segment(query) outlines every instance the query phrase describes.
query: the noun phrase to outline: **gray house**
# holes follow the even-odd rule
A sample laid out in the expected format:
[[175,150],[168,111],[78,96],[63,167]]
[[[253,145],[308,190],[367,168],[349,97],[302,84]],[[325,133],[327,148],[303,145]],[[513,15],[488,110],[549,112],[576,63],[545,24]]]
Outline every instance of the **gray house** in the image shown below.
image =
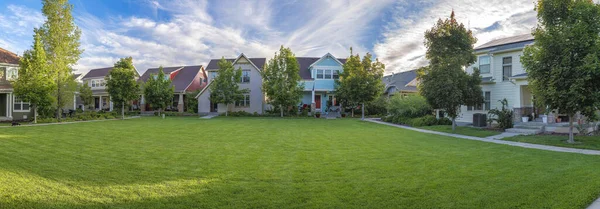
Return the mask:
[[16,96],[13,92],[13,88],[10,82],[18,77],[19,56],[11,52],[4,49],[0,48],[0,121],[21,120],[25,120],[33,116],[33,112],[30,108],[30,105],[27,101],[23,101]]
[[235,69],[242,68],[242,77],[239,83],[239,88],[249,90],[249,92],[244,95],[243,99],[232,104],[228,105],[215,103],[210,101],[210,87],[214,78],[218,75],[219,71],[218,63],[221,59],[212,59],[207,66],[206,69],[208,76],[208,85],[205,86],[196,97],[198,101],[198,114],[219,113],[223,113],[227,111],[244,111],[250,113],[254,113],[263,114],[265,107],[265,97],[262,88],[262,79],[261,72],[267,58],[249,58],[242,53],[235,59],[227,59],[227,61],[232,62]]
[[[113,111],[113,104],[110,99],[109,95],[106,88],[106,82],[105,77],[109,74],[113,67],[102,68],[94,69],[90,70],[86,75],[81,78],[82,83],[86,84],[90,86],[92,90],[92,94],[94,98],[94,110],[102,110]],[[136,80],[140,75],[136,68]],[[84,108],[82,104],[78,104],[79,107]]]
[[406,95],[410,94],[417,93],[417,78],[416,80],[417,75],[416,70],[407,71],[398,73],[394,73],[390,75],[383,77],[383,81],[385,85],[384,95],[390,96],[399,93],[402,95]]

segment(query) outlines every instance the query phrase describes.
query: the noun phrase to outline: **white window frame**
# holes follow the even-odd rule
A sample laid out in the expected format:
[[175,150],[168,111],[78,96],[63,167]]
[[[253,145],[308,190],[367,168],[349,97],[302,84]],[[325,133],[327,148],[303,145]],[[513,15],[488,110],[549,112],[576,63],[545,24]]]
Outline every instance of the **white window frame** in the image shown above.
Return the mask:
[[[491,58],[492,60],[491,56],[487,55],[483,56],[480,56],[479,59],[479,63],[478,61],[480,73],[483,74],[487,74],[491,73]],[[481,65],[485,65],[489,66],[487,72],[482,71]],[[486,58],[488,59],[488,63],[486,64],[482,64],[482,58]]]
[[[315,77],[316,79],[324,79],[324,74],[325,70],[319,69],[316,70],[316,75]],[[321,75],[321,77],[319,78],[319,75]],[[318,73],[321,72],[320,74]]]
[[106,86],[106,83],[104,79],[92,79],[90,84],[91,88],[101,88]]
[[[250,94],[244,94],[242,100],[238,101],[235,102],[235,107],[247,108],[250,107]],[[243,104],[240,103],[240,101],[243,101]]]
[[[241,83],[250,83],[251,79],[251,70],[242,70]],[[247,81],[244,81],[244,78],[247,77]],[[244,73],[247,73],[247,76],[244,75]]]
[[[331,80],[333,76],[333,72],[332,71],[334,70],[331,70],[327,69],[329,70],[324,70],[324,75],[323,79],[330,80]],[[328,77],[329,75],[329,79]]]
[[[16,67],[7,67],[5,71],[6,80],[8,81],[12,81],[17,79],[18,77],[18,68]],[[10,77],[12,75],[15,77]],[[13,72],[14,73],[9,73],[9,72]]]
[[209,81],[211,81],[215,79],[218,75],[218,72],[214,71],[209,71]]
[[[485,91],[483,92],[484,94],[484,102],[483,107],[484,105],[484,110],[487,111],[491,110],[491,91]],[[489,98],[486,98],[486,94],[489,94]]]
[[[508,81],[510,80],[510,76],[512,76],[512,63],[513,59],[512,56],[508,56],[506,57],[502,57],[502,81]],[[505,76],[505,69],[506,67],[510,68],[509,72],[509,76]],[[510,57],[510,63],[504,63],[505,59],[509,59]]]
[[[332,70],[332,79],[336,80],[339,79],[339,70]],[[336,76],[335,75],[337,75],[337,79]]]
[[[29,102],[25,102],[17,97],[18,96],[13,95],[12,102],[13,100],[12,108],[14,113],[15,112],[30,112],[31,110],[31,104]],[[20,105],[20,108],[17,110],[14,105],[18,103]],[[27,110],[24,110],[23,106],[25,105],[23,104],[27,104],[28,106]],[[21,100],[18,102],[17,101],[17,100]]]

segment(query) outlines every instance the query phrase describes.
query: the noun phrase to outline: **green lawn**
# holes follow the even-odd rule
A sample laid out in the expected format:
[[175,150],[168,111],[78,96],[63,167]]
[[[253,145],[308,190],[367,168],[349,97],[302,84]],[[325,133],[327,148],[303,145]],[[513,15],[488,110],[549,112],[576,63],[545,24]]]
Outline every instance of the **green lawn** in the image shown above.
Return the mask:
[[63,125],[5,128],[0,130],[0,208],[265,208],[584,208],[600,195],[600,156],[592,156],[536,150],[427,134],[356,120],[248,118],[216,118],[208,120],[191,118],[148,118]]
[[436,131],[450,133],[463,135],[479,137],[486,137],[501,134],[501,132],[482,129],[478,128],[470,127],[465,127],[457,126],[455,131],[452,130],[452,126],[450,125],[436,125],[438,126],[433,126],[417,127],[417,128]]
[[600,150],[600,136],[575,136],[576,144],[571,144],[567,143],[568,136],[554,135],[529,135],[525,136],[518,136],[506,138],[502,140],[521,142],[531,143],[536,144],[540,144],[556,146],[565,147],[585,149]]

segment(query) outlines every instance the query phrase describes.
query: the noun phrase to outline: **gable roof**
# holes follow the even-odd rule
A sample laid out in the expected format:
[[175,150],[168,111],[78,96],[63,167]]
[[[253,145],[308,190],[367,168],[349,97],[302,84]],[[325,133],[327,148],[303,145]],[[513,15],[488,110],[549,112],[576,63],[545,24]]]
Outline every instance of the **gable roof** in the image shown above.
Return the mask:
[[19,64],[19,56],[5,49],[1,48],[0,49],[0,63],[12,64],[17,65]]
[[[244,57],[250,61],[259,71],[262,71],[263,67],[266,62],[266,58],[250,58],[246,57],[243,53],[235,59],[225,59],[226,61],[234,63],[243,56]],[[214,70],[219,69],[218,62],[222,59],[211,59],[205,69],[208,70]]]
[[[147,71],[137,80],[139,81],[146,82],[150,76],[150,75],[155,74],[156,74],[159,72],[159,68],[149,68],[151,69],[147,69]],[[163,72],[166,74],[164,75],[168,75],[173,72],[179,70],[183,68],[183,66],[178,66],[174,67],[163,67]]]
[[[167,77],[172,73],[178,71],[176,75],[172,79],[172,85],[176,92],[182,92],[186,90],[192,83],[198,74],[202,72],[202,65],[196,65],[192,66],[185,66],[167,67],[163,67],[163,71]],[[142,75],[138,81],[146,82],[150,77],[150,76],[159,72],[159,68],[150,68]]]
[[[296,59],[299,65],[299,73],[302,79],[306,80],[311,79],[311,73],[309,69],[313,64],[322,59],[322,57],[296,57]],[[346,62],[346,59],[335,59],[342,65]]]
[[107,68],[102,68],[94,69],[90,70],[82,79],[92,78],[97,77],[104,77],[114,68],[112,67],[105,67]]
[[334,56],[329,53],[326,54],[316,61],[309,66],[309,68],[316,64],[318,62],[327,58],[327,57],[331,57],[332,58],[337,62],[339,62],[337,63],[341,65],[345,64],[343,63]]
[[383,77],[383,81],[386,85],[386,92],[390,87],[394,87],[399,91],[416,91],[417,87],[413,85],[408,85],[412,81],[416,79],[417,75],[416,70],[410,70],[412,71],[408,71],[397,73]]
[[508,45],[512,44],[525,43],[533,42],[534,38],[531,34],[522,34],[524,35],[520,35],[503,38],[493,40],[483,44],[473,49],[478,50],[482,50],[500,46]]

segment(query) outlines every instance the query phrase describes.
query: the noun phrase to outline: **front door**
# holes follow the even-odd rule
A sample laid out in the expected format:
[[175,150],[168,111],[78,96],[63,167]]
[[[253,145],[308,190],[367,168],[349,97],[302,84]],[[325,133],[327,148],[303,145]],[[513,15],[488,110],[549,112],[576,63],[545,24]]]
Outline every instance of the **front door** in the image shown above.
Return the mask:
[[0,94],[0,117],[7,117],[8,115],[7,97],[8,94]]
[[321,109],[321,95],[315,95],[315,108],[317,109]]
[[98,97],[94,97],[94,105],[95,109],[99,109],[100,105],[99,107],[100,103],[100,98]]

